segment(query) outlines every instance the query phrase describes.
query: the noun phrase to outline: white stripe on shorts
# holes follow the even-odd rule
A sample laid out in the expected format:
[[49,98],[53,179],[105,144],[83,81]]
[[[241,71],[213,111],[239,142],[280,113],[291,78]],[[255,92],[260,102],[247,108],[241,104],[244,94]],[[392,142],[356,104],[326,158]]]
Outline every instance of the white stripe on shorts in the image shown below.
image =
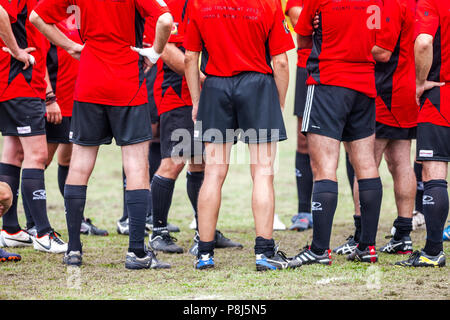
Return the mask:
[[313,100],[315,85],[309,85],[308,88],[307,96],[306,101],[304,115],[303,113],[302,131],[305,132],[308,130],[310,119],[311,108]]

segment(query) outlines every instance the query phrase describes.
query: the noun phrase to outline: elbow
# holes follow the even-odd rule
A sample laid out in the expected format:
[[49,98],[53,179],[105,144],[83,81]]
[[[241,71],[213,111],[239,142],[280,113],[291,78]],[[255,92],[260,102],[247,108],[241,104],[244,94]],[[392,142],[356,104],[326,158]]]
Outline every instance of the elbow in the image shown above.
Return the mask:
[[415,42],[415,50],[416,54],[420,54],[429,51],[431,48],[432,50],[433,42],[433,37],[428,35],[426,35],[422,34],[418,36]]
[[288,59],[286,53],[273,57],[273,64],[274,70],[289,70],[289,64]]
[[35,11],[32,11],[29,17],[30,22],[36,27],[37,27],[41,18],[39,16]]
[[194,64],[198,62],[198,53],[187,50],[185,54],[184,60],[185,66],[188,66],[194,63]]
[[157,23],[160,27],[166,31],[170,32],[172,31],[173,23],[173,18],[171,14],[169,13],[163,13],[158,19]]

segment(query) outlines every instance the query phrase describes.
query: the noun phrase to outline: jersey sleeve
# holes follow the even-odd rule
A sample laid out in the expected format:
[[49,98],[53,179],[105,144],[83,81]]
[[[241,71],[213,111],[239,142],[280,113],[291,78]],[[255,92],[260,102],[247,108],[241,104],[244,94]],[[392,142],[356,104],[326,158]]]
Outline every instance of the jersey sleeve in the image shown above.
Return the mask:
[[202,43],[202,39],[199,27],[198,26],[198,22],[196,18],[195,11],[193,8],[192,2],[191,0],[189,6],[188,4],[187,13],[185,17],[184,16],[185,22],[184,26],[185,30],[184,46],[186,50],[197,52],[201,52],[203,47]]
[[420,34],[428,34],[434,37],[438,29],[439,25],[439,12],[434,0],[419,0],[416,11],[416,26],[415,30],[416,38]]
[[67,0],[40,0],[38,4],[34,10],[46,23],[51,24],[57,24],[62,21],[68,18],[73,12],[67,9],[73,4],[73,1]]
[[300,16],[297,24],[294,29],[296,33],[302,36],[311,36],[314,31],[312,23],[315,15],[319,8],[320,0],[310,0],[306,1]]
[[162,14],[170,12],[169,8],[163,0],[136,0],[136,8],[142,17],[146,18],[148,17],[157,20],[159,16],[163,15]]
[[11,1],[7,0],[0,0],[0,4],[7,13],[9,16],[11,23],[15,23],[17,18],[17,1],[15,0]]
[[[184,27],[182,19],[182,7],[176,7],[173,11],[171,6],[171,9],[174,21],[171,33],[169,40],[170,43],[183,43],[184,39]],[[177,5],[181,5],[184,6],[184,3],[178,2]]]
[[288,0],[285,10],[285,14],[288,15],[289,10],[294,7],[302,7],[303,5],[303,0]]
[[270,55],[273,56],[278,55],[295,48],[294,42],[281,7],[281,3],[277,0],[276,5],[274,20],[269,35],[268,41],[269,45]]
[[382,48],[391,52],[394,51],[400,35],[403,21],[404,17],[403,11],[398,0],[394,0],[392,1],[385,1],[384,6],[382,11],[381,28],[376,31],[376,45]]

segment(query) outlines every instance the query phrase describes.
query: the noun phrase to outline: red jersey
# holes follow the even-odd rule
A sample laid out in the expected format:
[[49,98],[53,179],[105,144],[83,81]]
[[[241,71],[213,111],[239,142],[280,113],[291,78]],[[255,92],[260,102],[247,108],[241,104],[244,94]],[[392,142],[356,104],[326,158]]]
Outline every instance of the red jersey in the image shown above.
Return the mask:
[[[65,50],[52,44],[47,55],[47,67],[52,87],[57,98],[57,102],[61,110],[62,117],[71,117],[73,106],[75,85],[78,73],[79,61],[70,56]],[[76,24],[75,15],[73,15],[66,20],[58,24],[57,26],[67,37],[76,42],[82,44]]]
[[[344,87],[363,93],[371,97],[376,98],[375,77],[374,73],[375,63],[371,51],[375,43],[376,16],[382,6],[381,1],[377,0],[344,0],[340,1],[330,0],[310,0],[306,1],[295,30],[299,35],[307,37],[313,35],[313,49],[307,63],[308,77],[307,84],[320,84]],[[320,17],[319,29],[314,31],[312,23],[317,11]]]
[[[297,66],[302,68],[306,68],[308,58],[311,53],[311,49],[300,49],[300,47],[297,51],[298,57]],[[303,0],[289,0],[286,5],[285,13],[288,15],[289,10],[294,7],[303,7]]]
[[236,75],[242,72],[257,72],[267,74],[272,74],[271,61],[271,56],[279,55],[291,49],[295,48],[292,37],[287,26],[279,0],[191,0],[189,7],[186,37],[184,44],[187,50],[199,52],[203,51],[202,58],[206,59],[204,72],[208,75],[227,77]]
[[64,20],[74,12],[80,16],[80,35],[85,46],[81,55],[78,77],[76,83],[74,97],[75,101],[114,106],[134,106],[148,103],[146,86],[143,70],[143,58],[137,53],[131,50],[130,46],[142,47],[145,17],[157,17],[169,11],[163,0],[116,0],[112,1],[76,0],[41,0],[35,11],[47,23],[56,24]]
[[[23,49],[31,46],[37,49],[30,53],[35,59],[35,65],[31,66],[23,71],[24,64],[15,59],[8,53],[0,51],[0,101],[5,101],[20,97],[45,99],[45,93],[47,86],[45,79],[45,57],[49,44],[43,36],[30,22],[28,18],[38,1],[36,0],[25,0],[19,1],[15,0],[7,4],[3,4],[7,1],[2,0],[1,4],[7,11],[12,21],[11,27],[15,36],[18,46]],[[0,47],[7,47],[1,39],[0,40]]]
[[[178,74],[172,70],[160,58],[157,63],[153,68],[157,68],[156,77],[153,86],[153,96],[159,115],[174,109],[185,106],[192,106],[192,101],[190,95],[188,86],[185,77]],[[184,25],[183,21],[186,12],[185,8],[188,0],[167,0],[166,3],[172,13],[174,20],[173,30],[168,43],[174,43],[181,51],[185,51],[183,46],[184,36]],[[153,43],[155,26],[156,21],[153,19],[149,19],[145,29],[146,31],[144,35],[145,42],[149,41],[149,44]]]
[[10,20],[11,23],[15,23],[17,19],[18,0],[0,0],[0,4],[5,10],[8,13]]
[[384,0],[383,12],[381,22],[381,29],[377,30],[376,35],[376,45],[393,53],[392,54],[390,61],[386,63],[377,62],[375,69],[375,76],[378,95],[376,99],[376,121],[393,127],[408,128],[417,126],[418,108],[415,97],[415,73],[414,50],[414,36],[416,0]]
[[418,122],[421,123],[428,122],[436,125],[450,127],[450,0],[419,0],[417,5],[416,16],[417,20],[416,27],[416,35],[423,34],[428,34],[434,37],[433,48],[433,63],[428,78],[429,81],[442,82],[446,82],[445,86],[435,90],[439,90],[439,97],[440,101],[439,108],[435,106],[429,99],[426,99],[420,110]]

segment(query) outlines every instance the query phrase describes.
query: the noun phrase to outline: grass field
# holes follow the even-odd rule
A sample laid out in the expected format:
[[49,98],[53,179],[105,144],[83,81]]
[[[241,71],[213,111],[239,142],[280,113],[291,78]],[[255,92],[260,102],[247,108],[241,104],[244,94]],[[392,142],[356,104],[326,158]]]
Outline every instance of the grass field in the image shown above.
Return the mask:
[[[172,263],[173,269],[164,271],[128,271],[123,267],[129,238],[117,235],[115,225],[122,212],[121,161],[119,148],[112,146],[106,146],[101,148],[97,165],[89,185],[86,217],[92,218],[95,224],[108,229],[111,235],[105,238],[83,237],[84,249],[84,265],[80,270],[68,269],[62,265],[62,256],[39,253],[30,248],[17,249],[24,259],[18,264],[0,264],[0,299],[252,299],[446,299],[450,299],[450,267],[438,269],[404,269],[391,265],[403,257],[380,254],[380,261],[375,267],[347,262],[344,257],[336,257],[332,266],[305,266],[293,271],[259,273],[255,271],[253,250],[254,234],[250,192],[251,184],[248,165],[232,165],[223,192],[223,199],[218,228],[227,236],[244,244],[244,250],[216,250],[216,269],[208,272],[198,272],[193,269],[193,257],[186,253],[179,255],[159,254],[159,259]],[[279,168],[276,178],[276,211],[284,222],[289,225],[291,216],[296,213],[297,201],[294,168],[296,120],[292,115],[293,101],[295,54],[291,51],[290,58],[292,66],[290,90],[285,118],[290,139],[280,144],[279,153]],[[339,201],[331,241],[333,247],[342,243],[353,231],[353,207],[351,194],[345,174],[345,163],[342,158],[339,171]],[[186,193],[185,178],[183,173],[176,185],[169,221],[179,226],[183,230],[178,234],[174,234],[178,239],[178,244],[188,249],[192,242],[193,232],[188,227],[193,215]],[[63,203],[57,187],[56,171],[57,165],[53,164],[46,173],[49,216],[54,228],[67,240]],[[384,236],[389,234],[396,213],[392,180],[384,164],[381,169],[384,188],[384,194],[378,239],[378,247],[386,242]],[[300,233],[284,231],[275,233],[275,239],[288,254],[292,255],[312,239],[312,231]],[[412,232],[415,250],[424,246],[425,231]],[[20,205],[19,212],[21,224],[25,226],[23,210]],[[450,244],[445,243],[446,255],[450,258]]]

